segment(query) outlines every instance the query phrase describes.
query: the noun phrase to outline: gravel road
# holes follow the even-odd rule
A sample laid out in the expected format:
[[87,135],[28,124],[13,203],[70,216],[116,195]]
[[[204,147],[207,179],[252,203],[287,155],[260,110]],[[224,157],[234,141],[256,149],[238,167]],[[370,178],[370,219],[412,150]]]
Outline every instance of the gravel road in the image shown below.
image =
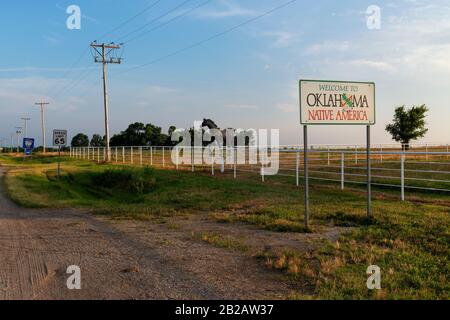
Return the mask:
[[[18,207],[7,198],[0,186],[0,299],[245,299],[284,298],[291,290],[278,274],[264,269],[253,257],[193,241],[186,233],[134,222],[114,222],[72,209],[26,209]],[[67,285],[67,268],[72,265],[80,266],[81,272],[81,290],[68,290]],[[4,173],[0,171],[1,180]]]

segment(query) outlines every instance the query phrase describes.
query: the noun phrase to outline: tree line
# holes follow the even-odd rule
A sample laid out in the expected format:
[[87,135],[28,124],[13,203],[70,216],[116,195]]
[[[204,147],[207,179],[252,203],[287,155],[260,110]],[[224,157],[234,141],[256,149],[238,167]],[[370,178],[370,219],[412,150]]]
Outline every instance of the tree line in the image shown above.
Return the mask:
[[[424,137],[428,131],[425,120],[426,115],[429,110],[425,104],[408,108],[401,106],[395,109],[392,123],[388,124],[384,129],[391,135],[393,140],[402,143],[402,148],[408,151],[411,141]],[[117,134],[113,135],[110,141],[110,146],[172,146],[178,143],[171,140],[172,133],[176,130],[176,126],[170,126],[167,133],[163,132],[161,127],[154,125],[150,123],[146,124],[140,122],[136,122],[129,125],[127,129]],[[106,145],[105,141],[105,137],[95,133],[90,140],[87,134],[79,133],[72,138],[71,147],[102,147]],[[201,128],[206,127],[210,129],[220,129],[212,119],[204,119]],[[245,143],[247,146],[252,138],[251,135],[247,136],[249,132],[240,132],[234,137],[236,146],[238,137],[242,133],[245,137]],[[194,129],[190,127],[189,131],[192,137]],[[223,136],[225,137],[225,130],[222,130]]]
[[[110,146],[146,146],[173,145],[176,143],[171,141],[171,134],[177,128],[174,126],[170,126],[168,132],[164,133],[161,127],[154,125],[150,123],[146,124],[139,122],[131,123],[126,130],[122,131],[118,134],[113,135],[110,139]],[[78,133],[72,138],[71,145],[73,147],[103,147],[106,145],[106,141],[105,137],[98,134],[93,134],[91,140],[85,133]]]

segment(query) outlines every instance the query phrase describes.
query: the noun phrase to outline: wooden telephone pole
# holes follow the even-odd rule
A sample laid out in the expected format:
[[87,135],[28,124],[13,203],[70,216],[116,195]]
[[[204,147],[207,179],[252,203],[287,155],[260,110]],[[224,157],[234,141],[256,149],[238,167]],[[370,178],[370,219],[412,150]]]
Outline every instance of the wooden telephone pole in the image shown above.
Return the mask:
[[44,107],[45,105],[49,105],[49,103],[42,100],[39,102],[35,103],[35,105],[40,105],[41,111],[41,117],[42,135],[43,149],[43,153],[46,153],[46,149],[45,126],[44,111]]
[[23,117],[20,119],[24,121],[24,138],[28,138],[27,123],[27,121],[29,121],[32,119],[27,117]]
[[110,147],[109,142],[110,138],[109,129],[109,117],[108,96],[107,89],[106,66],[108,64],[120,64],[123,58],[114,56],[115,51],[121,48],[121,46],[113,44],[98,43],[95,41],[90,45],[94,50],[94,63],[103,63],[103,79],[104,101],[104,114],[106,147],[105,152],[105,159],[107,162],[110,161]]

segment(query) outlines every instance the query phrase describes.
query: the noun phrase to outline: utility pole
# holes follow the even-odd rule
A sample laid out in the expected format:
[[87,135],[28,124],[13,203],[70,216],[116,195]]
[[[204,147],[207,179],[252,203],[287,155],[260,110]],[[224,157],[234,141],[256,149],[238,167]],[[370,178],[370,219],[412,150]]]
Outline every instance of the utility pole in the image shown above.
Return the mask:
[[49,105],[49,103],[42,100],[39,102],[35,103],[35,105],[40,105],[41,111],[41,117],[42,135],[43,149],[43,153],[46,153],[46,147],[45,130],[44,113],[44,107],[45,105]]
[[21,129],[22,131],[22,127],[15,127],[16,131],[17,143],[17,153],[19,153],[20,143],[20,134],[22,133]]
[[108,64],[120,64],[123,58],[115,56],[115,51],[121,48],[120,45],[100,43],[93,41],[90,46],[94,49],[94,63],[102,63],[103,67],[103,80],[104,102],[104,114],[105,130],[106,148],[105,159],[108,163],[110,160],[110,148],[109,141],[110,137],[109,130],[109,120],[108,97],[107,89],[106,66]]
[[27,121],[28,121],[32,119],[25,117],[20,118],[24,121],[24,131],[25,135],[24,138],[28,138],[27,125]]

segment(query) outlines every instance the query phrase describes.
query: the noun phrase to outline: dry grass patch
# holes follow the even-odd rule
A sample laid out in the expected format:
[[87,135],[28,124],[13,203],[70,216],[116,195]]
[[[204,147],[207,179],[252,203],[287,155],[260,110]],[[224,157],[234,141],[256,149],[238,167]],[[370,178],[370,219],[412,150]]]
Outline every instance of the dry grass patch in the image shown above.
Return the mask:
[[248,251],[250,249],[244,243],[237,239],[233,238],[229,236],[223,236],[216,233],[200,232],[193,232],[191,237],[195,240],[198,240],[212,245],[221,248],[244,252]]

